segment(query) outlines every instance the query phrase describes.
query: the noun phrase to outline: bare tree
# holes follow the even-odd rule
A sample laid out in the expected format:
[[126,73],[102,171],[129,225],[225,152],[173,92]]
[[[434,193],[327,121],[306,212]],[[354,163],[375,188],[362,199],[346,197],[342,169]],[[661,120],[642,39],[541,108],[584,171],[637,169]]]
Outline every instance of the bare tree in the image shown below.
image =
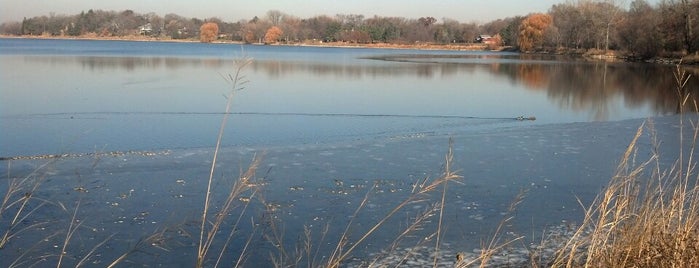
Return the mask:
[[262,43],[267,30],[272,26],[269,22],[265,20],[261,20],[255,16],[254,18],[250,20],[246,23],[242,25],[241,30],[241,35],[246,43]]
[[297,17],[288,15],[284,15],[281,22],[279,26],[284,33],[283,39],[289,42],[299,41],[302,29],[302,20]]
[[612,26],[619,22],[621,19],[622,9],[619,7],[626,4],[626,0],[606,0],[605,5],[609,8],[602,8],[603,17],[605,20],[606,25],[605,38],[605,42],[604,49],[605,53],[608,51],[609,47],[610,30]]
[[282,21],[282,20],[286,15],[280,11],[276,10],[271,10],[267,12],[267,18],[272,25],[273,26],[279,26]]
[[[676,22],[674,31],[681,36],[680,38],[687,53],[692,53],[696,51],[694,29],[694,25],[696,22],[696,15],[699,10],[699,4],[697,1],[685,0],[668,0],[662,2],[669,5],[670,12],[669,16],[672,16]],[[672,20],[673,18],[666,18]]]
[[17,35],[17,36],[22,34],[22,24],[19,22],[5,22],[0,25],[0,34],[11,35]]
[[564,3],[552,6],[549,13],[552,17],[558,38],[557,46],[572,48],[579,48],[583,45],[584,32],[583,28],[585,24],[582,22],[584,21],[581,9],[571,4]]
[[336,17],[338,21],[342,24],[344,28],[349,30],[358,28],[363,25],[364,21],[364,15],[358,14],[337,14]]
[[659,54],[662,48],[662,37],[659,30],[660,20],[658,12],[651,7],[646,0],[634,0],[631,5],[625,19],[620,23],[618,31],[621,46],[628,51],[634,56],[644,58],[648,58],[653,57]]
[[472,23],[465,23],[461,24],[461,38],[462,42],[468,43],[472,43],[479,34],[479,25],[474,22],[470,22]]

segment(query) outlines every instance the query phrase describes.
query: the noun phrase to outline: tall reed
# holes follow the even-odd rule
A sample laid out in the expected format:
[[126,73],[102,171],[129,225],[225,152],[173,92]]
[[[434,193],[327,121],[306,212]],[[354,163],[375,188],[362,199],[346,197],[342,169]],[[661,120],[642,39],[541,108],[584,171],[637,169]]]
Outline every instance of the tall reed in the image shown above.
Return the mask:
[[[233,75],[228,75],[227,80],[231,85],[231,89],[227,95],[226,108],[219,129],[209,174],[200,225],[200,232],[198,244],[196,267],[205,267],[206,258],[225,218],[233,208],[233,203],[244,193],[254,188],[255,184],[251,182],[259,164],[260,158],[255,158],[247,170],[240,175],[238,179],[233,185],[223,205],[211,222],[209,219],[209,211],[213,201],[212,188],[219,153],[225,130],[231,110],[232,103],[235,92],[244,89],[244,85],[248,82],[242,72],[245,67],[251,63],[252,59],[248,58],[244,58],[236,61],[236,68]],[[236,224],[241,221],[237,219]],[[242,217],[243,213],[238,216]]]

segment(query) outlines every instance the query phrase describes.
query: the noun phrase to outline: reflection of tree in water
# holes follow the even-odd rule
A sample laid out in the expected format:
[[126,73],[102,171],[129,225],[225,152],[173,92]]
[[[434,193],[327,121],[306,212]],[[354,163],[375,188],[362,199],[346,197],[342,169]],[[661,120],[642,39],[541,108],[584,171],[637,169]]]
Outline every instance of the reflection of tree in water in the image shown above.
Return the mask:
[[547,76],[545,71],[542,65],[538,64],[525,63],[517,65],[517,77],[528,87],[534,89],[546,89],[550,80]]
[[[309,72],[318,76],[335,76],[339,78],[353,78],[385,76],[399,77],[406,76],[429,79],[439,76],[444,77],[461,75],[479,70],[506,77],[511,81],[523,85],[526,89],[545,90],[549,99],[558,104],[562,109],[585,112],[591,110],[594,120],[605,120],[610,118],[619,100],[623,100],[627,108],[641,108],[648,106],[658,114],[667,114],[675,111],[678,100],[675,90],[675,85],[671,67],[646,64],[619,64],[600,62],[577,62],[548,57],[526,56],[530,57],[523,60],[498,61],[497,58],[477,63],[469,62],[447,61],[455,57],[427,59],[423,56],[414,61],[404,56],[392,64],[365,64],[349,65],[306,62],[301,63],[266,61],[253,63],[255,71],[262,71],[274,77],[289,75],[295,72]],[[691,79],[688,88],[698,89],[697,79]],[[692,93],[696,97],[699,93]]]
[[454,68],[447,65],[421,64],[397,65],[390,64],[370,65],[353,64],[347,65],[341,64],[327,63],[272,61],[255,61],[251,67],[254,72],[261,72],[275,78],[292,75],[296,73],[310,73],[316,76],[331,76],[339,78],[347,78],[358,79],[364,77],[377,77],[388,76],[392,77],[411,76],[429,79],[440,73],[443,75],[456,74]]
[[[630,108],[639,108],[645,105],[649,105],[658,114],[674,113],[678,102],[672,68],[665,66],[625,64],[615,64],[600,62],[593,63],[557,64],[516,64],[518,72],[513,72],[511,66],[503,66],[499,71],[510,76],[510,78],[521,83],[530,89],[546,89],[548,97],[564,108],[576,111],[593,111],[595,120],[604,120],[609,118],[610,107],[614,107],[613,102],[622,97],[626,106]],[[691,79],[687,87],[693,91],[689,96],[697,96],[699,85],[696,79]]]
[[[166,57],[114,57],[92,56],[82,56],[80,57],[49,57],[48,61],[56,63],[59,62],[64,64],[69,63],[76,62],[82,66],[92,71],[112,70],[119,69],[130,71],[137,71],[143,69],[156,69],[164,67],[168,69],[178,69],[184,67],[195,67],[202,66],[208,68],[219,68],[225,64],[226,60],[211,58],[188,58]],[[37,61],[43,61],[47,59],[37,57]]]
[[601,116],[608,116],[606,107],[600,111],[598,107],[605,107],[609,96],[599,91],[601,83],[594,78],[598,77],[593,68],[588,65],[582,64],[558,64],[529,62],[518,64],[501,64],[499,69],[492,72],[502,75],[506,75],[511,81],[522,85],[527,89],[541,91],[546,91],[549,99],[553,100],[563,109],[577,111],[589,111],[596,107],[595,112],[595,117],[597,120]]
[[201,66],[207,68],[219,68],[226,64],[232,64],[233,60],[227,60],[215,58],[189,58],[167,57],[118,57],[96,56],[79,56],[73,57],[57,56],[43,57],[45,56],[27,57],[25,59],[29,61],[43,62],[47,62],[51,64],[71,64],[75,63],[92,71],[113,70],[118,69],[130,71],[135,71],[143,69],[155,69],[164,67],[168,69],[178,69],[184,67],[196,67]]
[[426,78],[430,78],[434,76],[434,71],[432,66],[431,65],[433,64],[420,64],[417,68],[417,76],[419,77]]
[[547,90],[549,98],[557,100],[560,105],[564,105],[573,110],[578,111],[592,111],[594,115],[594,120],[604,120],[609,118],[610,108],[610,102],[616,100],[616,96],[620,95],[617,82],[614,75],[615,71],[609,68],[605,65],[601,66],[596,64],[591,65],[583,64],[575,64],[571,65],[555,65],[555,68],[549,72],[551,75],[550,84]]
[[[671,66],[665,66],[661,67],[655,66],[634,66],[634,68],[626,68],[620,71],[617,76],[620,81],[621,87],[627,103],[631,103],[635,105],[641,105],[644,103],[649,103],[657,113],[667,114],[671,113],[675,113],[679,99],[675,89],[677,85],[674,79],[673,72],[675,68]],[[697,99],[699,86],[697,79],[692,78],[687,85],[690,90],[690,103]]]
[[[507,78],[514,83],[522,84],[527,89],[546,90],[547,96],[562,108],[577,111],[593,111],[595,120],[603,120],[609,118],[616,101],[623,97],[625,105],[630,108],[640,108],[647,105],[658,114],[674,113],[677,109],[678,99],[673,72],[675,67],[646,64],[618,64],[598,62],[581,62],[544,55],[507,55],[502,56],[462,55],[403,55],[393,58],[380,58],[364,63],[348,64],[319,61],[255,61],[250,67],[254,73],[264,73],[273,78],[277,78],[298,73],[310,73],[317,76],[331,76],[337,78],[360,79],[364,77],[412,77],[427,79],[462,75],[480,71]],[[100,57],[96,56],[58,57],[27,57],[26,60],[57,64],[76,63],[88,69],[98,71],[114,69],[133,71],[162,68],[171,69],[198,67],[216,69],[233,64],[233,60],[214,58],[140,57]],[[699,96],[699,73],[694,69],[694,73],[687,86],[693,99]],[[693,110],[693,100],[689,100],[690,107],[684,110]]]

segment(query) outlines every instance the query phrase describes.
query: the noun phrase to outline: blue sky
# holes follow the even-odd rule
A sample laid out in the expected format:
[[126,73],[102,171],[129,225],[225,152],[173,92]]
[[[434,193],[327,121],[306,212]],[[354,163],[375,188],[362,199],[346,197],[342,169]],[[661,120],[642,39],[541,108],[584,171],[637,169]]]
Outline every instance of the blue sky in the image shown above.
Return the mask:
[[[352,14],[360,14],[370,17],[375,15],[384,16],[396,16],[408,18],[417,18],[429,15],[438,19],[449,18],[464,22],[486,22],[496,19],[537,12],[545,12],[553,5],[567,0],[539,0],[533,1],[511,0],[367,0],[305,0],[301,1],[283,0],[270,1],[260,0],[249,1],[229,0],[210,0],[202,1],[180,0],[108,0],[104,1],[82,0],[0,0],[0,21],[20,20],[24,17],[47,15],[51,12],[70,15],[91,9],[114,10],[118,11],[130,9],[140,13],[154,12],[160,15],[174,13],[187,17],[196,17],[201,18],[218,17],[226,21],[237,21],[241,19],[249,19],[255,16],[264,16],[268,10],[277,10],[303,18],[319,15]],[[651,3],[656,3],[661,0],[647,0]]]

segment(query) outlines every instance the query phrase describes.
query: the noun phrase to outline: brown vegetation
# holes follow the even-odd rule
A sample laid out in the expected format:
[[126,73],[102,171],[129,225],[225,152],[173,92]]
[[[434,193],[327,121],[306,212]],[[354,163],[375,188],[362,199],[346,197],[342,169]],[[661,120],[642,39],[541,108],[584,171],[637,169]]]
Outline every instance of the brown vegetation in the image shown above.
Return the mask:
[[[691,172],[694,167],[691,156],[686,159],[681,156],[670,170],[662,170],[659,161],[659,155],[655,154],[647,161],[637,165],[633,165],[637,142],[643,131],[641,126],[606,189],[587,210],[584,221],[575,234],[558,253],[552,266],[559,267],[699,267],[699,189],[697,185],[696,175]],[[695,128],[695,140],[698,132]]]
[[552,22],[552,17],[546,14],[537,13],[527,16],[521,23],[519,27],[519,34],[518,43],[520,50],[525,51],[529,51],[540,47],[543,45],[544,37],[545,33],[550,26]]
[[200,41],[205,43],[209,43],[212,42],[217,39],[219,31],[219,29],[218,24],[211,22],[210,22],[203,24],[200,28]]
[[[657,150],[660,142],[652,126],[648,128],[653,152],[647,160],[637,160],[637,144],[644,131],[644,125],[640,126],[622,158],[616,172],[605,189],[586,210],[583,222],[572,237],[558,252],[552,266],[561,267],[699,267],[699,177],[695,174],[696,161],[694,157],[699,130],[696,122],[686,122],[681,114],[679,125],[679,143],[680,149],[675,163],[668,169],[664,168],[660,160],[660,154]],[[685,89],[690,76],[678,66],[675,74],[676,90],[678,97],[678,112],[682,113],[689,100],[689,94]],[[691,125],[691,137],[685,137],[684,129]],[[695,101],[694,110],[698,107]]]
[[282,35],[283,35],[283,32],[280,28],[276,26],[272,26],[266,32],[264,37],[265,43],[269,44],[273,43],[277,43]]

